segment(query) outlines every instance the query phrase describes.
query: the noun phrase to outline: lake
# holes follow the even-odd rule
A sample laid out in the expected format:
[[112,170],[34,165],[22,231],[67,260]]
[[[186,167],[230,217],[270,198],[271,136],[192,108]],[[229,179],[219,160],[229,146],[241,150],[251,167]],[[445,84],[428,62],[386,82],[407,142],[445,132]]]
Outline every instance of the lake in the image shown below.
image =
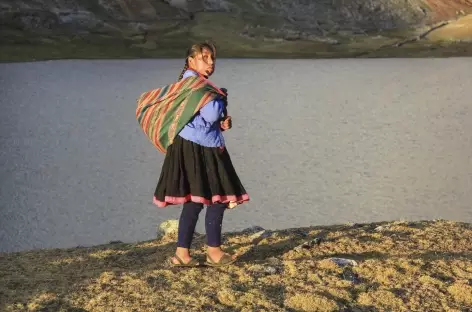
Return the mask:
[[[250,202],[227,212],[222,231],[235,231],[256,225],[271,229],[395,220],[447,219],[472,223],[472,58],[444,59],[251,60],[247,59],[218,59],[216,72],[212,79],[216,84],[229,90],[229,112],[233,119],[233,129],[225,133],[228,149],[239,175],[251,198]],[[88,246],[116,240],[134,242],[154,238],[160,221],[179,218],[181,206],[158,208],[151,202],[164,157],[155,149],[139,127],[135,117],[136,99],[142,92],[176,81],[185,61],[173,60],[71,60],[8,64],[0,64],[1,109],[0,122],[0,251],[7,252],[46,248]],[[196,229],[204,234],[204,211]]]

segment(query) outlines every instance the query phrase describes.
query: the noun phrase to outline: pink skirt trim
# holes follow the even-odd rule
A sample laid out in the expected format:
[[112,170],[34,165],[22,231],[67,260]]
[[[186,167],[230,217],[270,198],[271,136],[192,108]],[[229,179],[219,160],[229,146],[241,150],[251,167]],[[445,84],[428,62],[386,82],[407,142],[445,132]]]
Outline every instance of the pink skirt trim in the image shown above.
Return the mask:
[[249,197],[247,193],[240,196],[230,195],[214,195],[211,200],[198,196],[194,196],[190,194],[188,196],[182,197],[165,196],[164,202],[160,201],[155,196],[153,199],[153,203],[157,205],[159,208],[163,208],[169,205],[176,205],[183,204],[190,201],[197,203],[201,203],[205,205],[210,205],[216,203],[223,203],[236,202],[240,204],[244,202],[249,201]]

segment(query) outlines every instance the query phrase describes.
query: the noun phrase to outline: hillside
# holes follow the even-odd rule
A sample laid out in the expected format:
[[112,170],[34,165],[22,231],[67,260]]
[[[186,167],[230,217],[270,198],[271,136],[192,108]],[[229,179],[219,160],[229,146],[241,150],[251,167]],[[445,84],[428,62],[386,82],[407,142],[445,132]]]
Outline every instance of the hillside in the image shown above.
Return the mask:
[[65,56],[104,57],[169,56],[182,56],[189,42],[210,39],[218,45],[223,56],[316,57],[374,55],[377,50],[387,47],[400,53],[408,53],[409,45],[397,44],[404,41],[415,42],[414,50],[431,50],[441,46],[443,50],[454,46],[451,52],[459,47],[467,56],[472,38],[470,18],[457,39],[451,31],[445,35],[439,33],[432,42],[424,35],[432,29],[440,28],[472,13],[472,0],[375,0],[371,1],[355,0],[257,0],[88,0],[84,1],[68,0],[0,0],[0,7],[2,60],[33,56],[28,50],[32,45],[38,58],[47,57],[51,58]]
[[[158,239],[130,244],[116,242],[100,246],[42,250],[4,254],[0,254],[0,311],[275,311],[342,311],[346,312],[391,311],[470,311],[472,307],[472,224],[436,220],[420,222],[388,222],[369,224],[352,224],[271,231],[255,227],[236,233],[225,233],[224,248],[239,255],[239,261],[229,267],[221,268],[202,267],[178,269],[169,267],[164,261],[175,251],[175,237],[169,234]],[[194,257],[204,259],[205,236],[197,235],[194,241]]]

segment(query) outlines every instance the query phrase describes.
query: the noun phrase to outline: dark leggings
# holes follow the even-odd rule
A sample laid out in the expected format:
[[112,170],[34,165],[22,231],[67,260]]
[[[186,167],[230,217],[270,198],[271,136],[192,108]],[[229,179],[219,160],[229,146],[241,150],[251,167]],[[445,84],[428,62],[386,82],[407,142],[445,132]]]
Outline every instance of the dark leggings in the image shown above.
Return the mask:
[[[199,214],[203,208],[203,204],[188,202],[183,205],[183,207],[179,222],[178,239],[177,247],[190,248],[195,228],[198,220]],[[221,234],[223,217],[227,204],[214,204],[207,207],[205,219],[205,226],[207,238],[207,245],[211,247],[219,247],[221,244]]]

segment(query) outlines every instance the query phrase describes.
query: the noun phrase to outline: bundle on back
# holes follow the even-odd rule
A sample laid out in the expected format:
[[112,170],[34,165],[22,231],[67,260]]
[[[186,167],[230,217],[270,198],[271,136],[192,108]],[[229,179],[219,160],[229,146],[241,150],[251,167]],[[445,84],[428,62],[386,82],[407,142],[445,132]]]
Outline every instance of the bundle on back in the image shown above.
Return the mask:
[[142,93],[137,100],[136,118],[142,129],[149,139],[161,153],[166,153],[168,146],[171,145],[175,137],[200,109],[204,105],[215,98],[218,94],[219,90],[212,86],[204,78],[197,76],[186,78],[174,83],[161,88],[155,89]]

